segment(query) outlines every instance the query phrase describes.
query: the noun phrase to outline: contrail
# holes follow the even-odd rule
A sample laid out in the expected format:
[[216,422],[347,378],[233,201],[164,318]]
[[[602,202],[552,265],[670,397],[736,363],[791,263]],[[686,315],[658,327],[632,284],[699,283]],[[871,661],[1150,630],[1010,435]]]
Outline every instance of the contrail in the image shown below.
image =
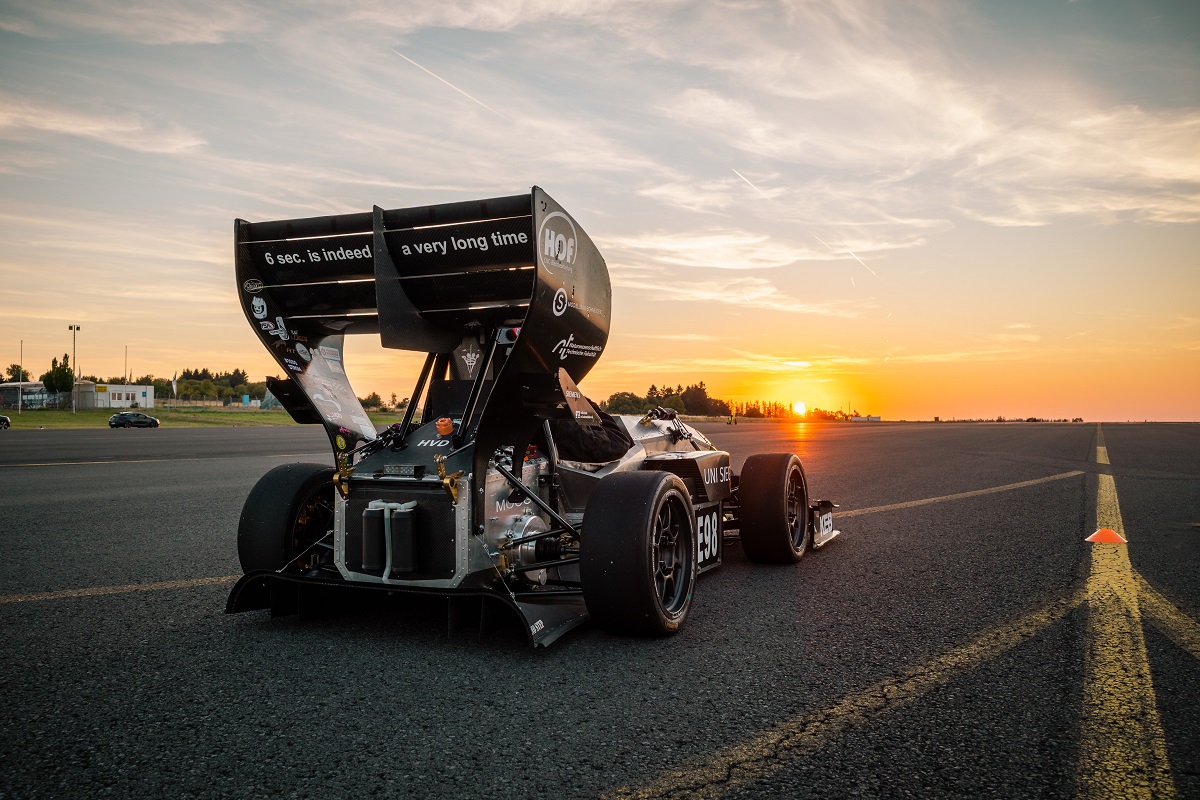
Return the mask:
[[[879,277],[877,273],[864,262],[852,251],[846,248],[844,252],[849,254],[861,265],[875,276]],[[819,237],[813,234],[815,238],[831,251],[837,252],[834,248]]]
[[405,60],[472,101],[477,104],[508,122],[508,119],[491,107],[462,90],[393,48],[391,48],[391,51]]
[[773,203],[773,199],[764,193],[743,175],[735,169],[731,168],[734,173],[764,198]]
[[[747,178],[735,169],[731,168],[734,173],[761,196],[774,204],[774,200],[763,192]],[[880,276],[872,269],[860,258],[851,250],[847,249],[843,251],[849,254],[861,265],[876,277]],[[837,252],[834,248],[814,234],[815,238],[831,251]]]

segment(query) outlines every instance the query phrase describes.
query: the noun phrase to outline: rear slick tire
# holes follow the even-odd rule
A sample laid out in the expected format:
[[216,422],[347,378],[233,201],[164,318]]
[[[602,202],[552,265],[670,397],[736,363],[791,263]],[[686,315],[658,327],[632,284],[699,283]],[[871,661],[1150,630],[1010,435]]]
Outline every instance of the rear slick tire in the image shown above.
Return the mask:
[[263,570],[279,571],[288,566],[290,572],[301,571],[302,565],[292,564],[293,560],[307,551],[309,556],[318,555],[313,545],[325,536],[333,526],[334,487],[332,482],[334,470],[326,465],[309,463],[279,465],[267,473],[257,482],[247,498],[240,517],[237,540],[239,559],[244,573]]
[[580,574],[584,597],[590,617],[606,631],[620,635],[665,636],[676,633],[684,623],[690,608],[697,571],[694,510],[686,487],[678,477],[665,471],[615,473],[602,479],[592,492],[585,512],[580,539]]
[[756,563],[797,563],[810,549],[812,532],[810,526],[806,483],[800,459],[793,454],[778,453],[755,455],[747,458],[740,474],[738,488],[738,517],[742,547],[748,558]]

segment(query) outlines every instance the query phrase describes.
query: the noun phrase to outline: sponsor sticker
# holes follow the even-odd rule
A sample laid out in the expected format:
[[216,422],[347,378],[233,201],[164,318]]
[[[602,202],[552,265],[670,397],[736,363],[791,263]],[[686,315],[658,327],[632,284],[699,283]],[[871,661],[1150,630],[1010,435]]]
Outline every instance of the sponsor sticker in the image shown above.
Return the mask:
[[341,356],[340,352],[337,348],[321,345],[317,348],[320,354],[323,358],[330,360],[341,361]]
[[542,264],[549,271],[561,269],[567,272],[573,272],[577,253],[578,236],[572,220],[564,212],[556,211],[545,216],[542,221],[538,236]]
[[342,434],[338,434],[335,438],[335,445],[338,450],[345,450],[347,445],[346,438]]
[[276,325],[269,329],[271,335],[280,337],[281,340],[286,341],[290,339],[283,317],[278,315],[276,318]]
[[268,313],[267,305],[264,298],[256,296],[252,300],[251,307],[252,313],[255,318],[260,320],[265,319]]
[[294,350],[298,356],[307,363],[312,361],[312,353],[305,345],[299,342],[296,342]]
[[255,294],[261,291],[264,287],[263,283],[257,279],[247,279],[242,286],[247,293]]
[[729,466],[718,466],[720,467],[707,468],[703,470],[703,479],[706,485],[710,485],[716,483],[730,483],[732,474]]
[[552,309],[555,316],[562,316],[569,307],[569,298],[564,288],[558,288],[553,298]]
[[459,354],[459,356],[467,370],[468,377],[474,377],[474,370],[483,352],[472,342],[471,346],[463,349]]
[[598,357],[604,348],[599,345],[584,345],[575,342],[573,332],[565,339],[560,340],[552,349],[552,352],[559,355],[560,360],[565,360],[569,356],[580,356],[594,359]]

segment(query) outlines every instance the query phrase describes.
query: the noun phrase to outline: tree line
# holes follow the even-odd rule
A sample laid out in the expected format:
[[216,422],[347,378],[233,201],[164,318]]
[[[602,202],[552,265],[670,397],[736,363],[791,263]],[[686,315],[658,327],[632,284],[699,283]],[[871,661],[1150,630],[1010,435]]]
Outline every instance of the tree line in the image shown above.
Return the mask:
[[[671,408],[681,413],[698,416],[822,420],[845,420],[859,416],[859,412],[827,411],[817,408],[809,409],[802,415],[796,414],[789,404],[761,400],[737,402],[711,397],[703,381],[694,384],[670,386],[651,384],[643,395],[630,392],[617,392],[598,405],[611,414],[640,414],[653,407]],[[198,398],[239,399],[245,395],[261,400],[267,392],[266,382],[251,382],[247,372],[238,368],[225,372],[215,372],[206,368],[184,368],[178,372],[176,397],[185,400]],[[49,369],[38,378],[50,393],[70,392],[75,380],[68,353],[61,359],[53,358]],[[135,385],[153,385],[156,399],[173,397],[171,379],[148,374],[135,378],[129,375],[128,382]],[[408,404],[408,397],[400,401],[393,392],[390,405],[374,391],[359,400],[364,407],[385,410],[402,408]],[[31,373],[12,363],[7,370],[7,380],[12,381],[31,381]],[[121,376],[102,379],[93,375],[83,375],[81,379],[97,383],[124,384],[127,378]]]
[[[247,372],[238,368],[228,372],[213,372],[207,368],[197,369],[186,368],[177,373],[177,393],[173,390],[171,378],[160,378],[150,374],[135,377],[131,375],[104,378],[94,375],[80,375],[79,380],[117,385],[125,384],[153,386],[155,398],[168,398],[174,395],[182,399],[204,398],[225,399],[239,399],[245,395],[261,400],[265,396],[267,389],[265,382],[251,381]],[[70,392],[75,382],[75,370],[70,364],[69,354],[64,354],[61,360],[53,358],[49,369],[38,378],[48,393],[61,393]],[[6,370],[7,380],[25,382],[33,380],[30,371],[12,363]]]
[[679,383],[673,388],[668,385],[662,387],[652,384],[643,396],[630,392],[616,392],[600,405],[602,409],[613,414],[640,414],[653,407],[671,408],[681,413],[699,416],[784,419],[824,420],[847,420],[861,415],[857,412],[829,411],[818,408],[809,409],[803,414],[796,413],[790,404],[773,401],[758,400],[741,402],[729,401],[709,396],[704,381],[685,387]]

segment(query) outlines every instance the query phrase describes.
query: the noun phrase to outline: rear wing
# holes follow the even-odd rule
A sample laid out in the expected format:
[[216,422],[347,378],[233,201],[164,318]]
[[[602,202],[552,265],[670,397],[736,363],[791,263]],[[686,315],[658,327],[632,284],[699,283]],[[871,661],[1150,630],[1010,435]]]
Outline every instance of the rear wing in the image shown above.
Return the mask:
[[571,382],[579,382],[599,359],[608,339],[612,290],[605,262],[591,240],[570,215],[541,189],[533,186],[531,193],[476,201],[271,222],[235,221],[235,258],[239,297],[248,321],[289,378],[271,381],[271,390],[297,421],[323,423],[339,452],[357,440],[375,438],[375,431],[347,381],[342,361],[345,334],[378,334],[384,347],[442,354],[461,352],[466,337],[477,337],[483,345],[503,328],[517,336],[487,394],[505,397],[505,413],[562,400],[560,368]]

